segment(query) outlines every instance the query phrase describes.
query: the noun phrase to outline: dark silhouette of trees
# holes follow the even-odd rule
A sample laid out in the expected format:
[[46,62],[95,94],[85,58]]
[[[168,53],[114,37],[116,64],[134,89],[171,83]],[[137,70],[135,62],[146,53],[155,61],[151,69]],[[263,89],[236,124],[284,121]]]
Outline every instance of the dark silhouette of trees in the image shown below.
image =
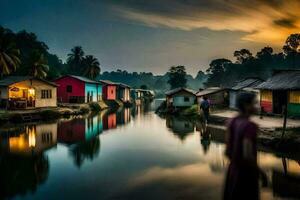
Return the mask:
[[101,71],[100,64],[98,60],[98,59],[91,55],[89,55],[85,57],[83,61],[84,63],[85,69],[84,76],[85,76],[89,78],[94,80],[95,78],[99,76]]
[[223,85],[224,80],[223,78],[226,71],[232,63],[230,60],[223,58],[220,59],[216,59],[211,62],[209,67],[206,72],[209,74],[208,79],[206,83],[207,86]]
[[2,77],[4,75],[8,75],[16,71],[17,67],[19,66],[21,62],[20,59],[20,52],[18,48],[16,46],[8,30],[7,30],[2,27],[0,27],[0,77]]
[[43,54],[38,51],[39,50],[36,50],[32,51],[28,59],[27,67],[29,70],[29,74],[32,76],[39,78],[46,78],[49,70],[49,65],[48,67],[47,61]]
[[284,70],[285,69],[300,69],[300,34],[291,34],[287,39],[282,49],[282,52],[274,53],[273,49],[268,46],[263,48],[259,51],[258,51],[254,57],[249,50],[245,49],[239,50],[234,52],[234,57],[236,58],[236,62],[232,62],[226,59],[217,59],[211,62],[210,66],[207,71],[209,77],[206,83],[207,86],[221,86],[228,87],[232,86],[235,82],[248,77],[258,77],[264,79],[266,79],[272,75],[273,70],[278,69]]
[[67,62],[68,66],[68,73],[75,75],[79,75],[83,73],[83,69],[82,69],[84,64],[83,59],[84,61],[84,51],[83,51],[81,46],[75,46],[75,47],[71,49],[71,53],[68,54]]
[[187,85],[187,81],[186,77],[187,73],[186,74],[185,66],[172,66],[169,71],[169,75],[168,73],[169,78],[168,82],[170,86],[171,89],[174,89],[180,87],[186,87]]
[[247,49],[240,49],[242,50],[238,50],[234,52],[234,57],[236,57],[237,61],[237,63],[241,64],[253,58],[252,53]]
[[142,89],[143,89],[147,90],[148,88],[148,86],[144,84],[139,87]]

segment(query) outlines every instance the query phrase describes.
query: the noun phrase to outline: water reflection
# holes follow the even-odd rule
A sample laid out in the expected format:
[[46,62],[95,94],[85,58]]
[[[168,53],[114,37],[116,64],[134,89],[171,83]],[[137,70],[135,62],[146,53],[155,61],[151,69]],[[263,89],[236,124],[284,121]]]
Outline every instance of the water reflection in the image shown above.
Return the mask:
[[127,108],[125,109],[120,109],[116,112],[106,111],[86,117],[75,117],[68,119],[59,120],[57,123],[35,124],[13,127],[6,127],[1,129],[0,140],[0,199],[10,198],[16,195],[24,195],[30,191],[33,195],[38,186],[47,180],[49,172],[49,161],[46,155],[46,150],[56,147],[58,143],[67,145],[70,157],[72,158],[74,165],[80,168],[87,160],[91,161],[98,157],[100,153],[100,149],[101,145],[99,136],[104,130],[113,129],[120,125],[124,125],[129,123],[131,119],[131,110]]
[[29,125],[21,128],[19,127],[14,130],[19,130],[13,133],[7,132],[3,132],[0,135],[0,143],[1,147],[0,152],[0,199],[2,199],[16,195],[24,195],[28,192],[35,192],[38,186],[47,180],[49,172],[49,164],[48,157],[42,152],[52,147],[56,146],[57,132],[57,124],[55,123],[49,124]]
[[89,140],[77,143],[76,145],[70,147],[70,155],[73,157],[75,165],[80,168],[83,164],[85,160],[89,160],[91,161],[99,155],[100,149],[100,140],[98,136],[94,137]]
[[[157,116],[146,106],[141,106],[130,109],[120,109],[116,111],[106,111],[96,115],[60,120],[56,123],[27,125],[1,131],[0,138],[0,198],[37,199],[91,199],[95,197],[105,199],[221,199],[224,177],[228,162],[224,155],[224,128],[216,126],[204,126],[201,121],[170,117],[163,119]],[[300,198],[300,167],[297,159],[289,159],[276,156],[272,153],[267,153],[262,151],[258,153],[259,165],[266,172],[271,183],[269,187],[262,189],[262,199]]]
[[182,141],[184,141],[188,135],[193,133],[194,132],[195,124],[194,122],[187,119],[181,118],[177,118],[173,116],[166,116],[166,125],[174,134],[177,137]]

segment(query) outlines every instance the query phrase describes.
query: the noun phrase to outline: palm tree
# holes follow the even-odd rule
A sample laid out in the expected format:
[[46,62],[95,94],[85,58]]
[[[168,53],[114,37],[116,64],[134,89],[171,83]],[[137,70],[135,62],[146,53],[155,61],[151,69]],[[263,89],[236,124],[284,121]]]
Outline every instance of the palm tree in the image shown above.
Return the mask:
[[17,50],[15,43],[9,37],[8,32],[2,27],[0,27],[0,76],[7,75],[11,74],[12,72],[16,71],[17,67],[19,66],[21,62],[19,56],[20,58],[20,52],[18,48]]
[[28,67],[30,72],[29,72],[31,76],[33,76],[37,78],[46,78],[47,74],[49,70],[49,67],[47,63],[47,59],[45,58],[43,54],[36,50],[35,50],[30,54],[29,59]]
[[69,66],[69,72],[72,74],[80,74],[81,72],[81,68],[83,64],[84,55],[84,51],[83,51],[81,46],[75,46],[75,47],[71,49],[71,53],[68,54],[67,62]]
[[84,76],[85,76],[91,79],[95,79],[100,73],[101,71],[100,67],[100,63],[99,63],[98,59],[91,55],[89,55],[85,57],[84,61],[86,68],[85,73],[84,71]]

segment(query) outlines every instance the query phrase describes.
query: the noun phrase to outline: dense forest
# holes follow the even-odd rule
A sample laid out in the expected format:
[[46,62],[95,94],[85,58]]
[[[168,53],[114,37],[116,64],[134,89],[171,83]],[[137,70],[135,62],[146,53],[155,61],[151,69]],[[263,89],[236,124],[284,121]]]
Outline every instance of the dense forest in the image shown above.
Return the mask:
[[130,72],[119,70],[101,73],[100,62],[94,55],[86,55],[82,47],[78,46],[73,47],[67,56],[67,60],[64,62],[56,55],[49,52],[48,46],[43,42],[38,40],[37,36],[24,30],[16,33],[0,26],[0,77],[11,75],[29,75],[41,78],[52,80],[64,74],[71,74],[85,76],[92,79],[102,79],[125,83],[135,88],[143,88],[154,89],[157,93],[161,94],[168,89],[178,87],[188,87],[197,90],[201,88],[213,86],[230,87],[237,81],[249,77],[259,77],[263,79],[270,77],[274,69],[300,69],[300,34],[293,34],[288,37],[280,52],[275,53],[271,47],[265,47],[255,54],[246,49],[236,50],[233,54],[235,61],[224,58],[214,59],[209,65],[205,73],[201,69],[195,77],[186,73],[186,66],[172,66],[164,75],[155,75],[150,72]]

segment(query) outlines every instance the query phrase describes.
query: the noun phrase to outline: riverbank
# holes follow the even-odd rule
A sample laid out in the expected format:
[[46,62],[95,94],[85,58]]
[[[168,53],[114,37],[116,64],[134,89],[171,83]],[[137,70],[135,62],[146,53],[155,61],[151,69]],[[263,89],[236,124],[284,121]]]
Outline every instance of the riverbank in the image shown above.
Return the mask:
[[[266,150],[264,151],[269,151],[276,152],[279,154],[284,154],[286,157],[286,154],[293,155],[300,150],[300,120],[290,119],[287,120],[287,127],[283,136],[283,131],[282,127],[283,123],[283,119],[276,117],[266,117],[260,118],[260,116],[254,116],[250,119],[259,125],[258,142],[260,148]],[[231,118],[237,114],[233,111],[221,111],[217,112],[211,114],[209,127],[214,127],[214,129],[219,129],[223,130],[223,134],[225,134],[226,122]],[[299,155],[298,158],[300,159]]]
[[0,113],[0,123],[8,123],[6,122],[18,123],[36,121],[44,121],[58,119],[64,117],[76,116],[83,115],[93,112],[99,112],[103,110],[108,109],[109,107],[106,103],[102,101],[103,102],[94,102],[86,104],[59,104],[58,107],[50,107],[40,108],[21,110],[1,110]]

